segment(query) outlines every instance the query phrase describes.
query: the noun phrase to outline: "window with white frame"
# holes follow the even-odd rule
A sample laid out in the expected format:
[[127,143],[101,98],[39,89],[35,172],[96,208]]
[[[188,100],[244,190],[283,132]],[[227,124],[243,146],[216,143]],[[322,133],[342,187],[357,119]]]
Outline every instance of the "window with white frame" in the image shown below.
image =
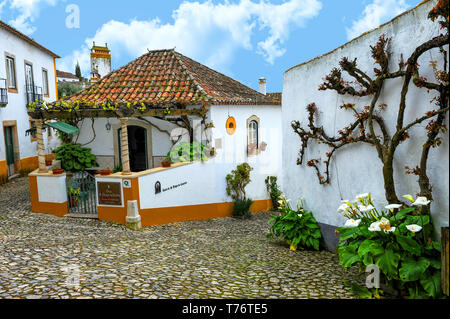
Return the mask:
[[46,96],[50,95],[49,94],[48,76],[48,71],[44,69],[42,69],[42,75],[43,79],[42,84],[43,82],[43,94]]
[[13,57],[7,56],[6,57],[6,65],[7,77],[7,81],[8,89],[13,89],[13,90],[17,89],[16,76],[15,65],[15,61]]
[[247,121],[247,125],[248,147],[248,154],[249,156],[253,155],[257,155],[259,152],[259,135],[260,121],[258,117],[254,116],[251,116]]

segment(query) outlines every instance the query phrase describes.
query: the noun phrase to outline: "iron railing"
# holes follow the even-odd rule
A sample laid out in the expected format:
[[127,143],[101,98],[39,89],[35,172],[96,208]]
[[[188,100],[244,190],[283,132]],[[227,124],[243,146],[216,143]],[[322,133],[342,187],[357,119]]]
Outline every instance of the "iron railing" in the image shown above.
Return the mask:
[[6,79],[1,79],[0,77],[0,107],[3,107],[7,105],[8,103],[8,92],[6,84]]
[[40,106],[43,102],[44,101],[43,98],[42,88],[37,86],[31,86],[27,85],[26,88],[27,105],[31,104],[31,103],[35,102],[37,106]]

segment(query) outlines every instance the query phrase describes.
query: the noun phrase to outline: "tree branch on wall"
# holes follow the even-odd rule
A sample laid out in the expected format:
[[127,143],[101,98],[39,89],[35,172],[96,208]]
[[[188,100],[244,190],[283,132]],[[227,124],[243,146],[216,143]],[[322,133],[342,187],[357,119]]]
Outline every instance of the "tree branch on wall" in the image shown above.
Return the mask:
[[[307,106],[308,118],[308,123],[306,127],[298,121],[292,121],[292,127],[301,140],[301,146],[297,162],[298,166],[304,163],[305,153],[310,141],[314,140],[319,144],[326,144],[331,150],[326,155],[324,172],[321,171],[322,159],[312,159],[306,164],[315,170],[320,184],[330,184],[329,166],[332,156],[346,145],[357,143],[368,143],[376,148],[377,154],[383,165],[383,175],[386,200],[391,204],[400,202],[396,192],[393,165],[396,150],[399,145],[410,137],[408,132],[412,128],[427,121],[427,138],[422,147],[422,152],[419,165],[414,169],[407,168],[406,174],[417,174],[420,191],[419,195],[432,199],[432,188],[427,172],[427,165],[430,149],[441,145],[441,140],[438,134],[447,132],[444,122],[449,109],[448,70],[447,52],[443,47],[448,44],[449,11],[448,6],[448,0],[439,0],[435,7],[430,12],[428,18],[433,21],[438,20],[444,33],[418,46],[404,64],[403,57],[398,65],[398,69],[391,73],[389,67],[391,55],[389,50],[391,39],[381,34],[376,45],[370,47],[375,66],[373,78],[359,68],[357,64],[357,59],[351,60],[345,57],[339,62],[340,68],[334,68],[325,78],[318,90],[334,90],[340,95],[347,95],[355,97],[371,97],[370,104],[359,110],[354,104],[345,104],[339,107],[353,113],[355,120],[343,129],[339,130],[337,136],[330,136],[326,134],[324,128],[316,124],[318,109],[315,102]],[[388,106],[379,102],[385,81],[402,77],[403,81],[398,110],[395,130],[394,134],[390,134],[383,117],[382,113]],[[436,97],[431,100],[435,108],[410,123],[405,124],[405,112],[408,108],[406,101],[411,81],[416,87],[424,88],[429,92],[437,93]],[[439,70],[437,61],[430,61],[435,74],[434,83],[419,75],[418,59],[425,53],[437,47],[443,55],[443,69]],[[344,81],[343,72],[352,78],[352,81]],[[429,206],[424,207],[422,213],[429,213]]]

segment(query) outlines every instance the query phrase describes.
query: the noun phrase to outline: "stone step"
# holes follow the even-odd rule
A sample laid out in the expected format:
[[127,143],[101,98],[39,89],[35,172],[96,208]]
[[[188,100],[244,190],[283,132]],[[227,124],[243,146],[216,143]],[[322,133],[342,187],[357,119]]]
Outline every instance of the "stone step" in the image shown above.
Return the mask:
[[98,215],[94,214],[68,214],[64,216],[68,218],[86,219],[98,219]]

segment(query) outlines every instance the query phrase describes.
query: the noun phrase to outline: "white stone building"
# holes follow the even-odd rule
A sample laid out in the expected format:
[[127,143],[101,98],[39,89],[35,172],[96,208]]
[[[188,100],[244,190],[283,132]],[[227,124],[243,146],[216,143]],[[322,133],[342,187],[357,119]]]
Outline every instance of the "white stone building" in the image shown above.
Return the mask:
[[[0,56],[2,60],[0,64],[0,167],[0,176],[12,177],[22,170],[29,170],[37,168],[37,144],[34,136],[26,136],[26,131],[33,127],[33,123],[27,113],[27,104],[34,100],[52,102],[57,100],[57,91],[55,61],[59,56],[0,20]],[[55,144],[57,139],[53,131],[48,128],[45,135],[45,144],[46,152],[50,153]]]

